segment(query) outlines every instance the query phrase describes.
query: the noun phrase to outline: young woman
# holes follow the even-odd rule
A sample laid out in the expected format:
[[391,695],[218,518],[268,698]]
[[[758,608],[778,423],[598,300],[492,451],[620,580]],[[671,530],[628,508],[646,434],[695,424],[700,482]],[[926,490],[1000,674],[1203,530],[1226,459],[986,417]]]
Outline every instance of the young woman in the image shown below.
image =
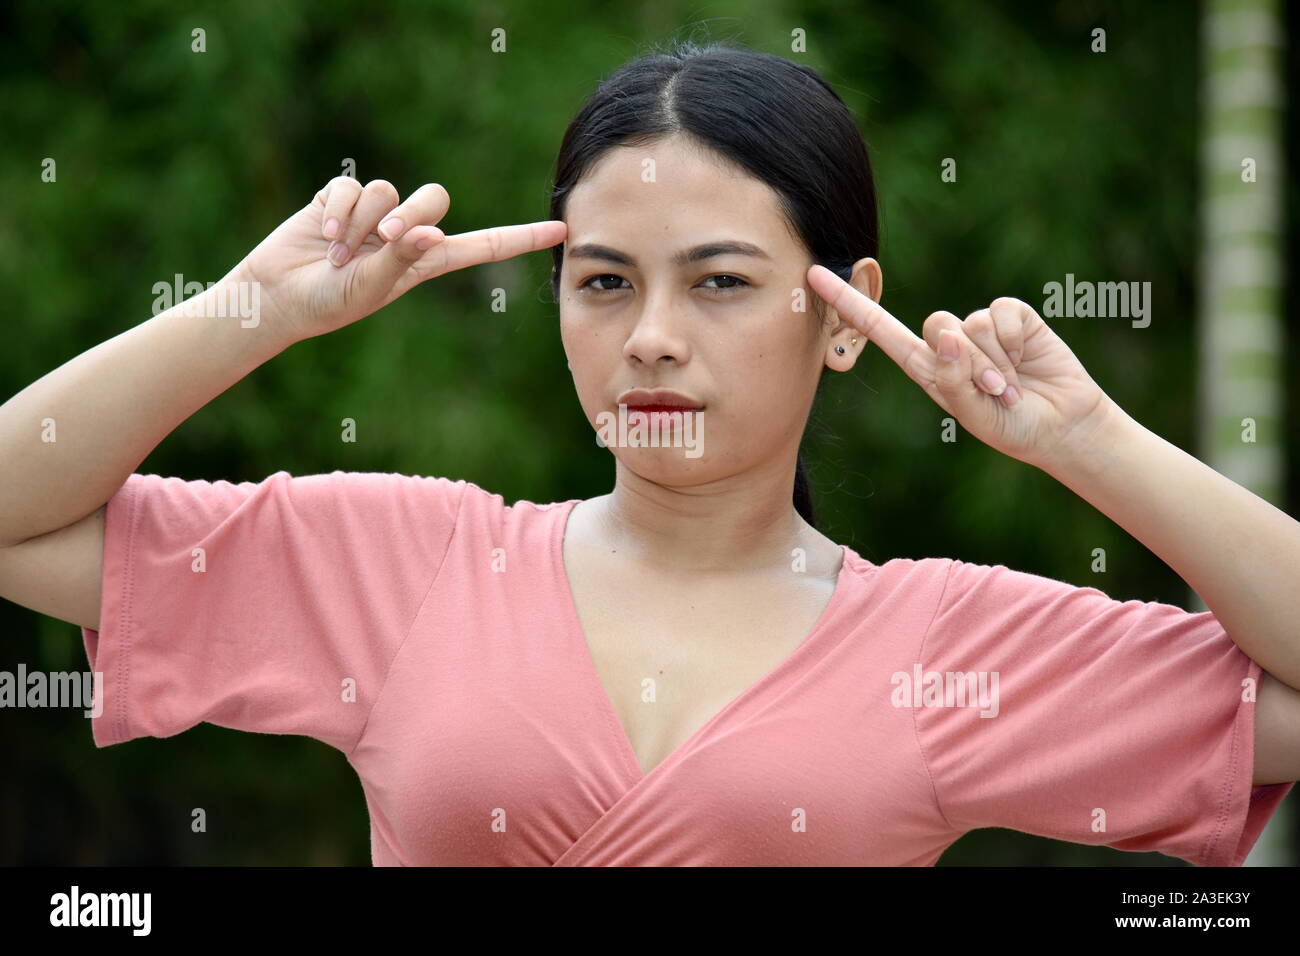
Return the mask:
[[[259,289],[259,320],[169,310],[90,350],[26,388],[0,409],[0,594],[81,627],[91,668],[105,674],[104,712],[91,725],[96,746],[176,734],[203,721],[246,731],[310,735],[343,751],[364,785],[376,864],[931,864],[966,831],[993,826],[1211,864],[1239,865],[1300,772],[1300,654],[1292,609],[1300,524],[1141,427],[1112,402],[1029,305],[1003,297],[965,319],[936,311],[919,339],[882,308],[873,182],[861,136],[842,101],[812,70],[778,57],[724,46],[688,47],[631,61],[601,86],[567,130],[558,159],[550,220],[446,236],[436,227],[451,201],[441,185],[424,185],[403,202],[389,183],[334,179],[199,300],[199,306]],[[592,500],[512,504],[464,480],[380,473],[274,474],[259,482],[188,481],[133,470],[186,417],[286,347],[364,318],[427,278],[550,246],[563,343],[581,407],[595,429],[618,414],[697,439],[693,449],[613,433],[614,489]],[[817,531],[797,449],[822,373],[850,368],[872,340],[933,400],[985,444],[1054,475],[1143,541],[1206,599],[1210,613],[1127,600],[1022,572],[941,558],[872,563]],[[58,442],[39,442],[44,420],[57,422]]]

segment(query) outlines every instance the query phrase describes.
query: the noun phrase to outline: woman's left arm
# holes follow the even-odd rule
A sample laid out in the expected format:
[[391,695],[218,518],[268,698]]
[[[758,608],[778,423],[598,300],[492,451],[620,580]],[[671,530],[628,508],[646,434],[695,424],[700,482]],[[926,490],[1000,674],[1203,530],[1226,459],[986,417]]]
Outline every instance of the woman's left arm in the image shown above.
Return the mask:
[[1293,688],[1300,688],[1300,522],[1141,425],[1108,398],[1099,409],[1096,425],[1081,429],[1076,439],[1064,441],[1038,466],[1103,512],[1168,564],[1199,595],[1237,645],[1270,673]]
[[1071,351],[1028,304],[1004,297],[963,320],[948,312],[935,312],[925,321],[922,340],[876,302],[821,266],[811,267],[808,282],[848,324],[874,342],[966,430],[995,449],[1040,468],[1083,497],[1159,556],[1199,595],[1240,649],[1286,687],[1270,688],[1269,708],[1260,708],[1262,751],[1289,753],[1288,781],[1300,774],[1300,522],[1139,424],[1098,387]]
[[1256,690],[1254,785],[1300,780],[1300,621],[1296,613],[1300,568],[1300,523],[1143,426],[1107,398],[1103,420],[1077,446],[1068,442],[1042,468],[1111,518],[1160,557],[1194,589],[1239,648],[1265,671]]

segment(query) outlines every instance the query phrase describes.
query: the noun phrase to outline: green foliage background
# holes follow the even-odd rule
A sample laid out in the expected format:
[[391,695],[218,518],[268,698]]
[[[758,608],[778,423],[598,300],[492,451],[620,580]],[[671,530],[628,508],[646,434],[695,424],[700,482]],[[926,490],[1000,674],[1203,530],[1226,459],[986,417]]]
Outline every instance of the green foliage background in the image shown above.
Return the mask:
[[[452,196],[447,232],[547,218],[546,195],[563,129],[599,80],[649,45],[703,20],[709,36],[796,58],[820,70],[852,108],[866,136],[881,193],[885,305],[915,329],[936,308],[964,315],[1005,293],[1041,303],[1044,282],[1077,279],[1151,282],[1155,313],[1146,330],[1117,319],[1058,319],[1052,322],[1102,387],[1148,428],[1189,449],[1194,432],[1199,8],[1187,3],[779,2],[516,5],[450,0],[373,4],[228,2],[178,6],[161,0],[99,5],[21,0],[0,11],[0,276],[9,348],[0,350],[0,386],[5,398],[79,353],[150,317],[153,284],[176,275],[215,281],[353,157],[359,179],[388,178],[405,194],[424,182],[440,181]],[[260,480],[273,472],[389,471],[465,478],[515,501],[590,497],[610,490],[613,460],[595,442],[577,404],[546,291],[549,252],[439,277],[367,320],[285,351],[182,424],[137,470],[187,478]],[[203,724],[177,737],[95,750],[88,724],[64,711],[18,710],[0,722],[0,863],[369,864],[365,798],[342,755],[311,739],[242,734]],[[823,531],[869,558],[947,556],[1030,571],[1132,598],[1187,605],[1186,587],[1159,559],[1054,480],[961,434],[955,446],[937,441],[941,411],[874,348],[850,376],[831,376],[814,411],[806,446]],[[1072,845],[987,829],[961,839],[943,864],[1172,864],[1171,858]],[[5,602],[0,605],[0,668],[85,669],[78,629]],[[208,810],[209,834],[189,832],[191,807]],[[491,312],[488,289],[508,289],[509,313]],[[341,418],[358,422],[356,444],[339,442]],[[40,182],[42,158],[57,159],[58,183]],[[1090,53],[1090,31],[1107,29],[1108,52]],[[939,181],[942,158],[957,159],[957,183]],[[1106,575],[1089,571],[1092,549],[1107,550]],[[491,53],[490,32],[508,30],[508,52]],[[790,53],[792,29],[806,30],[808,53]],[[207,30],[207,53],[190,52],[193,28]]]

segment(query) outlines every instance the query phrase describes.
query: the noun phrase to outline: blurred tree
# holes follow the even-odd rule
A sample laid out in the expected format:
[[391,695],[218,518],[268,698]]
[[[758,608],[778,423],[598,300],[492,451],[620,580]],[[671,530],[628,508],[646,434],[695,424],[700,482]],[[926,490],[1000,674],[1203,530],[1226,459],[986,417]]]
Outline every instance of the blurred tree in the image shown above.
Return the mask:
[[[1283,325],[1281,312],[1282,196],[1286,176],[1281,147],[1283,93],[1279,50],[1284,34],[1275,0],[1208,0],[1203,13],[1201,253],[1199,276],[1199,457],[1220,472],[1278,506],[1284,508]],[[1290,828],[1291,805],[1285,802],[1266,828],[1249,859],[1251,864],[1295,865],[1284,835]],[[1192,592],[1191,607],[1203,611],[1206,605]]]

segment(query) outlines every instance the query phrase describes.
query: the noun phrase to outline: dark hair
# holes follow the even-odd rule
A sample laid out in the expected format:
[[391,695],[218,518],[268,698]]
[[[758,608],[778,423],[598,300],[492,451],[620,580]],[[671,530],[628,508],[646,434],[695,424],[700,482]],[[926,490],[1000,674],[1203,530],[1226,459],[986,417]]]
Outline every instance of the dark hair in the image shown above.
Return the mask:
[[[567,128],[558,154],[549,218],[562,221],[568,195],[594,163],[611,147],[644,145],[663,136],[686,134],[762,180],[780,196],[780,210],[816,261],[847,279],[857,259],[878,256],[878,227],[874,183],[864,141],[851,113],[837,94],[813,69],[779,56],[715,42],[703,45],[687,40],[627,62],[600,85]],[[797,458],[793,498],[795,509],[809,524],[815,524],[810,488],[801,454]],[[553,246],[552,297],[558,299],[564,244]],[[813,293],[815,314],[825,320],[824,302]]]

